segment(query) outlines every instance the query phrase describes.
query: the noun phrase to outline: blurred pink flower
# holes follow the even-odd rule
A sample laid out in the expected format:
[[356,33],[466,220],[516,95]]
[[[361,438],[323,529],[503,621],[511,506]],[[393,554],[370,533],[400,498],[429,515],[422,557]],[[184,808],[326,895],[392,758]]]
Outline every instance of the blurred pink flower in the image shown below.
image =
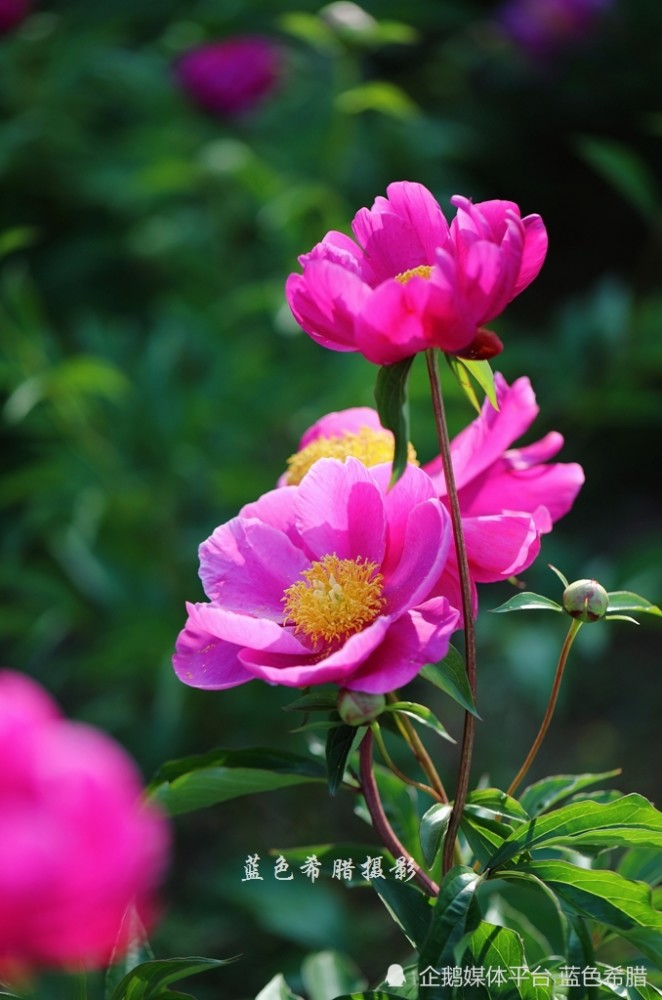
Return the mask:
[[497,13],[498,21],[515,43],[535,58],[546,59],[565,45],[578,41],[588,35],[601,12],[609,6],[611,0],[508,0]]
[[198,106],[219,117],[240,115],[253,109],[273,91],[281,72],[281,61],[279,49],[270,39],[258,36],[245,36],[202,45],[184,54],[176,64],[176,74],[182,88]]
[[328,683],[371,693],[387,693],[412,679],[424,664],[444,658],[459,615],[443,596],[428,598],[442,571],[451,544],[448,514],[434,494],[432,480],[412,465],[393,489],[388,491],[390,465],[379,465],[369,469],[352,457],[345,462],[322,458],[297,485],[276,489],[243,508],[238,516],[220,527],[200,547],[200,575],[210,603],[187,604],[188,620],[177,641],[173,664],[180,681],[198,688],[225,689],[258,678],[274,684],[298,687]]
[[23,21],[30,11],[31,5],[30,0],[0,0],[0,35],[10,31],[22,21]]
[[494,318],[537,276],[547,252],[547,231],[538,215],[521,218],[518,206],[509,201],[489,201],[475,204],[459,194],[450,199],[458,212],[449,226],[437,201],[423,185],[404,181],[393,183],[387,188],[387,198],[378,197],[371,209],[363,208],[356,215],[351,226],[357,242],[339,232],[331,231],[308,253],[299,258],[304,273],[288,276],[285,293],[296,321],[317,343],[337,351],[358,351],[375,364],[391,364],[431,347],[470,357],[487,357],[497,353],[503,348],[497,337],[482,326]]
[[[510,445],[530,427],[539,411],[529,379],[522,376],[509,387],[501,374],[496,372],[495,381],[499,411],[486,401],[481,414],[451,441],[451,452],[462,517],[470,569],[474,582],[485,583],[506,579],[529,567],[539,552],[541,535],[550,531],[554,522],[570,510],[584,479],[582,468],[574,463],[548,463],[564,444],[560,433],[550,432],[540,441],[520,449],[511,449]],[[379,461],[385,461],[383,449],[390,444],[392,461],[393,435],[382,428],[376,410],[360,407],[327,414],[311,426],[302,436],[297,454],[290,459],[290,468],[298,473],[328,452],[339,457],[343,450],[371,464],[371,441]],[[457,607],[461,604],[455,554],[453,545],[436,590]],[[436,493],[447,506],[447,491],[439,457],[423,467],[433,480]],[[282,485],[292,481],[286,472],[278,482]]]
[[42,967],[99,967],[105,964],[116,946],[121,949],[131,944],[120,935],[124,913],[133,903],[142,919],[150,922],[154,915],[154,895],[166,861],[169,838],[166,823],[158,813],[140,802],[141,786],[135,767],[123,750],[105,734],[90,727],[64,719],[46,692],[30,678],[4,669],[0,673],[0,925],[0,975],[8,976]]

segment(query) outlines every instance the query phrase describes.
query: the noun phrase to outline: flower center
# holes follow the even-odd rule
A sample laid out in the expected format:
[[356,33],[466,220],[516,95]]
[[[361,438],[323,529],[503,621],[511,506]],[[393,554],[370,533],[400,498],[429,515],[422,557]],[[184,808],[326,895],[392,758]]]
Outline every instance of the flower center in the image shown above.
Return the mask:
[[302,632],[315,642],[322,640],[328,643],[344,640],[373,622],[378,616],[385,603],[382,593],[383,576],[377,570],[377,564],[358,557],[354,559],[339,559],[334,553],[316,561],[300,575],[304,577],[286,589],[283,595],[285,619],[295,625],[295,634]]
[[433,270],[433,266],[429,265],[420,265],[420,266],[410,269],[395,275],[395,280],[403,284],[405,284],[414,277],[421,277],[429,280]]
[[[350,456],[356,458],[366,466],[370,466],[393,461],[394,444],[392,435],[388,432],[363,427],[357,432],[349,432],[341,436],[321,437],[316,439],[287,460],[286,480],[288,485],[298,485],[308,471],[317,460],[324,457],[338,459],[343,461]],[[418,465],[414,447],[408,444],[408,462]]]

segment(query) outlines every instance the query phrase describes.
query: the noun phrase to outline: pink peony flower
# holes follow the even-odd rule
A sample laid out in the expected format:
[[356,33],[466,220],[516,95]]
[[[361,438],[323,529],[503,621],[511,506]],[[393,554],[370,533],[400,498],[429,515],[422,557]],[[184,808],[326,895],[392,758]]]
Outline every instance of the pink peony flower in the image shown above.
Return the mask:
[[9,32],[26,18],[30,10],[31,5],[29,0],[0,0],[0,35]]
[[50,697],[32,679],[5,669],[0,672],[0,924],[0,976],[7,976],[41,967],[101,967],[107,962],[116,945],[127,947],[120,934],[124,913],[133,902],[144,921],[154,916],[154,894],[165,863],[169,839],[167,827],[160,814],[140,802],[141,786],[135,767],[123,750],[102,732],[62,718]]
[[450,227],[433,195],[419,183],[397,182],[387,187],[387,198],[378,197],[371,209],[360,209],[351,224],[357,242],[339,232],[330,232],[308,253],[299,258],[304,273],[288,276],[285,293],[296,320],[309,335],[321,345],[337,351],[358,351],[374,364],[390,364],[432,347],[473,357],[488,357],[501,350],[500,340],[482,326],[496,317],[539,274],[547,249],[547,233],[539,215],[521,218],[519,208],[509,201],[489,201],[476,204],[458,194],[450,200],[459,210]]
[[[563,437],[552,431],[541,440],[518,450],[509,446],[528,429],[539,412],[529,378],[519,378],[510,388],[501,374],[496,373],[495,380],[499,411],[486,401],[481,414],[450,443],[471,574],[474,582],[485,583],[506,579],[529,567],[539,552],[541,535],[550,531],[553,523],[569,510],[584,480],[582,468],[574,463],[547,463],[562,447]],[[349,454],[368,464],[393,460],[393,435],[382,427],[376,411],[363,407],[327,414],[310,427],[301,438],[298,452],[290,458],[288,470],[278,484],[296,483],[321,456]],[[453,546],[436,591],[445,595],[455,607],[461,604],[456,561]],[[433,479],[437,496],[447,505],[447,491],[439,457],[423,468]]]
[[368,468],[352,457],[344,463],[330,458],[318,461],[298,485],[275,489],[243,508],[238,516],[218,528],[200,548],[200,575],[210,603],[188,604],[188,621],[177,642],[173,665],[180,680],[196,688],[225,689],[258,678],[270,683],[298,687],[328,683],[371,693],[385,693],[411,680],[424,664],[444,657],[459,615],[443,596],[428,598],[442,571],[450,547],[450,525],[447,513],[435,495],[432,480],[413,465],[389,492],[390,465]]
[[180,58],[176,66],[176,74],[182,88],[199,107],[219,117],[240,115],[253,109],[272,92],[280,75],[281,67],[280,52],[274,43],[265,37],[247,36],[206,44],[193,49]]

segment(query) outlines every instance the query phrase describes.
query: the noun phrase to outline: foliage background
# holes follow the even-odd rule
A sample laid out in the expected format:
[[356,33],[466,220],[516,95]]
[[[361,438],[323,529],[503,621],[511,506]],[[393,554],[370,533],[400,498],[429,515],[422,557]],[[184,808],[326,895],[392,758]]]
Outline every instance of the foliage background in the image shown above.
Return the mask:
[[[529,374],[542,408],[532,440],[554,427],[567,438],[561,458],[583,463],[588,480],[572,512],[545,541],[541,558],[525,577],[528,589],[559,597],[550,561],[572,578],[596,575],[607,588],[630,588],[659,603],[662,593],[659,480],[660,380],[662,373],[662,114],[659,79],[662,9],[656,0],[614,0],[583,39],[567,42],[545,66],[527,56],[499,29],[496,4],[453,0],[366,0],[364,9],[380,21],[369,33],[335,31],[318,3],[280,0],[114,0],[113,4],[63,0],[41,3],[18,29],[0,39],[0,251],[0,464],[0,648],[3,663],[32,674],[54,693],[69,714],[107,729],[131,751],[147,778],[163,760],[223,745],[234,748],[258,744],[304,749],[280,708],[291,695],[256,684],[216,695],[185,689],[171,674],[170,656],[187,600],[200,600],[196,548],[215,526],[274,483],[302,431],[324,411],[371,403],[376,369],[358,357],[322,351],[295,327],[284,302],[283,285],[297,258],[332,227],[346,230],[354,212],[396,179],[421,180],[446,207],[451,193],[510,198],[543,216],[550,232],[550,254],[539,280],[494,324],[508,347],[497,364],[509,380]],[[352,813],[352,803],[315,788],[241,800],[176,821],[176,855],[153,945],[158,955],[202,954],[243,959],[194,983],[196,997],[251,997],[279,970],[300,989],[299,966],[307,949],[343,950],[373,981],[402,947],[376,897],[330,884],[241,884],[246,854],[337,838],[370,841],[370,832]],[[659,624],[654,620],[637,629],[620,624],[583,629],[536,775],[623,767],[620,786],[660,801]],[[506,784],[527,749],[546,700],[563,628],[555,616],[483,616],[479,619],[481,713],[474,773]],[[202,41],[254,32],[269,34],[282,45],[285,73],[273,98],[242,120],[217,120],[197,110],[177,88],[172,69],[177,55]],[[435,451],[423,369],[415,365],[412,386],[413,437],[422,459]],[[450,388],[451,423],[458,430],[472,415]],[[494,607],[511,593],[507,586],[482,589],[482,609]],[[443,701],[432,706],[458,736],[461,719]],[[453,751],[433,743],[444,773],[454,774]],[[45,997],[65,989],[56,978],[43,986]]]

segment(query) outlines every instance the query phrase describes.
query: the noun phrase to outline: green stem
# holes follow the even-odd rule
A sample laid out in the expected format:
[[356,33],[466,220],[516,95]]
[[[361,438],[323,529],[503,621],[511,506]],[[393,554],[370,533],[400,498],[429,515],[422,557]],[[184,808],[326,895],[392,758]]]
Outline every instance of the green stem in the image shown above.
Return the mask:
[[390,771],[403,782],[419,789],[438,801],[439,797],[433,788],[428,785],[411,778],[399,769],[391,757],[386,746],[378,723],[373,722],[370,727],[375,741]]
[[[450,441],[444,408],[435,349],[427,349],[426,360],[432,396],[432,400],[443,471],[445,479],[459,573],[464,624],[466,668],[468,682],[474,701],[476,697],[476,639],[473,612],[472,586],[462,525],[460,507],[451,458]],[[464,726],[454,803],[443,847],[442,869],[445,874],[452,867],[455,853],[455,843],[468,791],[475,732],[475,718],[470,712],[465,712]]]
[[[413,724],[406,716],[396,713],[395,718],[396,723],[422,769],[429,779],[436,797],[442,803],[448,803],[448,797],[440,777],[423,743],[415,729]],[[396,703],[399,699],[396,692],[392,692],[387,695],[387,699],[392,703]]]
[[561,650],[546,712],[537,735],[528,754],[514,779],[507,790],[507,795],[512,796],[527,773],[540,748],[549,727],[555,708],[562,679],[569,653],[582,622],[577,619],[573,619]]
[[375,830],[379,835],[383,843],[394,858],[403,857],[410,861],[414,872],[413,878],[429,896],[437,896],[440,888],[429,877],[412,857],[399,840],[389,823],[380,799],[373,771],[373,760],[372,755],[373,735],[369,728],[360,744],[360,780],[362,793]]

